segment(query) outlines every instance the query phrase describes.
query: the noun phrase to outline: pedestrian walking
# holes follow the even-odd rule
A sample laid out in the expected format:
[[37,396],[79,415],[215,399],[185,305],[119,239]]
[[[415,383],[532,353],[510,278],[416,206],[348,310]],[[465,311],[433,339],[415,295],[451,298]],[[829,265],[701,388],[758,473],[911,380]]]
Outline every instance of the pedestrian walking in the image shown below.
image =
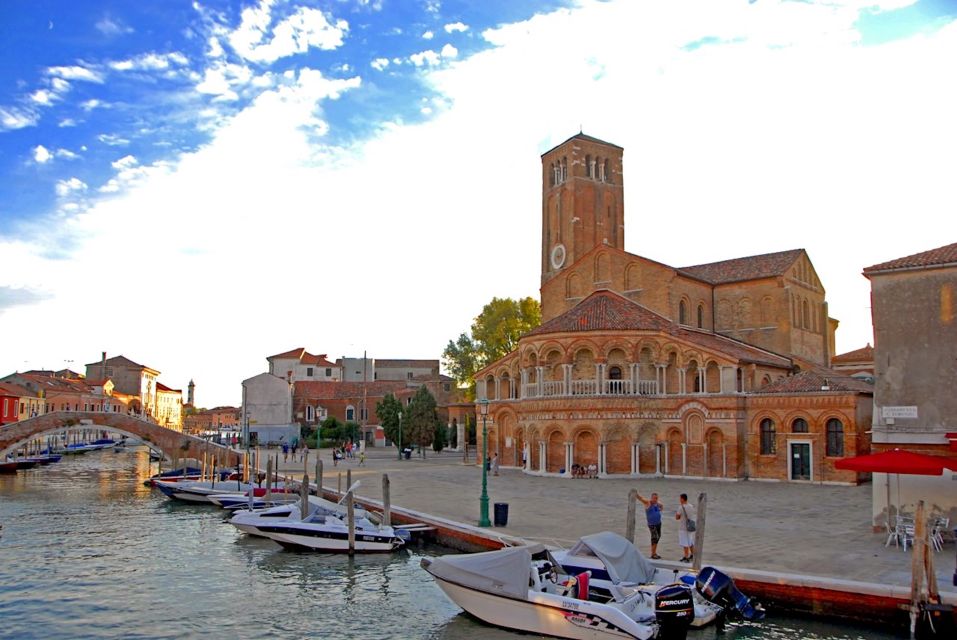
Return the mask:
[[678,523],[678,532],[679,544],[683,549],[683,556],[679,561],[689,563],[693,561],[694,553],[695,524],[688,525],[695,521],[696,514],[695,509],[687,500],[687,494],[681,493],[679,499],[679,507],[675,516]]
[[499,476],[499,463],[498,454],[497,452],[493,454],[491,464],[491,468],[494,476]]
[[283,443],[282,446],[282,450],[284,458],[284,462],[288,462],[289,447],[288,443]]
[[359,458],[359,466],[365,466],[365,451],[363,450],[364,451],[360,451]]
[[661,535],[661,517],[663,506],[659,501],[659,497],[657,493],[653,492],[648,500],[639,493],[636,498],[644,505],[647,524],[650,532],[650,559],[662,559],[657,553],[657,548]]

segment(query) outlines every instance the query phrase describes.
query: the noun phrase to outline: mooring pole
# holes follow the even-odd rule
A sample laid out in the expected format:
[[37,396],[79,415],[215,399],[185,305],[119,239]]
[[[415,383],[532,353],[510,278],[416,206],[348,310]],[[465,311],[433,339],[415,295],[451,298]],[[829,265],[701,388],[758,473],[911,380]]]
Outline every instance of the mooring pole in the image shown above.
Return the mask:
[[270,501],[271,497],[272,478],[273,468],[273,463],[272,459],[267,459],[267,470],[266,485],[264,497],[264,502],[267,503]]
[[347,492],[352,486],[351,473],[351,469],[347,469],[346,476],[346,482]]
[[383,517],[382,522],[383,526],[391,526],[391,512],[390,489],[390,481],[387,474],[383,474],[382,479],[383,512]]
[[694,557],[692,565],[696,572],[700,570],[702,561],[706,521],[706,517],[707,495],[703,491],[698,498],[696,526],[694,542],[693,557]]
[[629,491],[628,498],[626,528],[625,538],[633,544],[635,543],[636,527],[635,521],[636,519],[636,506],[638,490],[633,488]]
[[301,519],[304,520],[308,517],[309,511],[309,504],[308,500],[309,490],[309,479],[308,474],[304,474],[301,489]]
[[316,466],[316,476],[317,492],[316,494],[320,499],[323,498],[323,489],[322,485],[323,479],[323,463],[320,457],[317,455]]
[[351,557],[355,552],[355,522],[354,499],[353,492],[350,485],[347,496],[347,507],[348,529],[348,544],[349,548],[348,552]]

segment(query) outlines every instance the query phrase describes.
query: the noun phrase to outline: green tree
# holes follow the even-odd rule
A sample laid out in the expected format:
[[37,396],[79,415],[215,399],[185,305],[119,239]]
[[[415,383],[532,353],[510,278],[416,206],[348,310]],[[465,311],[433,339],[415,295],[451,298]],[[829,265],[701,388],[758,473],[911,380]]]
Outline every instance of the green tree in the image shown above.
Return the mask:
[[424,384],[416,392],[407,408],[407,413],[403,417],[403,428],[407,431],[410,442],[417,444],[423,458],[425,457],[425,448],[430,445],[435,437],[436,428],[441,425],[437,412],[435,399]]
[[403,408],[401,403],[392,393],[388,393],[381,401],[376,404],[375,412],[380,424],[386,436],[398,448],[400,439],[405,443],[409,442],[405,434],[405,424],[402,429],[403,433],[401,439],[399,435],[399,428],[400,424],[399,413]]
[[517,347],[520,337],[541,324],[541,309],[538,301],[530,297],[518,300],[493,298],[473,321],[470,334],[464,332],[454,341],[450,340],[442,355],[445,368],[461,387],[467,387],[467,399],[475,399],[475,372],[511,352]]

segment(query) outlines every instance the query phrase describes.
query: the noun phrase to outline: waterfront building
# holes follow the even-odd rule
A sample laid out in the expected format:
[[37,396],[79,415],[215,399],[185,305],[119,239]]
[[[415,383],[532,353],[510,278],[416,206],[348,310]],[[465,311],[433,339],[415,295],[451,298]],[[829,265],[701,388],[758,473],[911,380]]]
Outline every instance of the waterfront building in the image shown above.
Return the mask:
[[22,390],[17,420],[24,420],[55,411],[101,411],[118,413],[127,411],[127,400],[114,392],[112,380],[95,380],[79,378],[61,378],[46,372],[37,373],[14,373],[3,378],[1,382],[13,385]]
[[579,467],[600,475],[657,475],[738,479],[747,478],[803,482],[857,482],[857,474],[834,469],[836,460],[868,451],[873,386],[830,368],[837,320],[830,318],[824,288],[806,251],[798,249],[677,268],[624,251],[623,148],[580,133],[542,155],[541,325],[521,338],[517,349],[476,373],[477,397],[491,401],[487,424],[489,451],[498,453],[503,464],[524,465],[527,473],[571,475]]
[[21,410],[21,406],[31,398],[35,397],[35,394],[20,386],[9,382],[0,382],[0,426],[16,422],[20,420]]
[[[874,356],[876,380],[872,429],[874,452],[897,448],[934,455],[957,456],[957,396],[954,392],[954,381],[957,377],[957,247],[956,243],[864,268],[863,275],[870,280],[874,337]],[[951,472],[940,476],[908,476],[901,480],[899,502],[905,511],[912,512],[918,499],[957,522],[957,493]],[[889,490],[887,474],[874,473],[874,523],[881,521]]]
[[182,412],[183,412],[182,391],[178,389],[172,389],[160,382],[156,380],[156,410],[155,417],[157,424],[176,431],[183,431]]
[[300,436],[300,426],[292,420],[292,383],[283,378],[267,372],[248,378],[242,382],[242,428],[247,431],[251,442],[268,443],[291,442]]
[[327,359],[326,354],[314,355],[309,353],[303,348],[297,348],[283,353],[266,357],[269,364],[268,373],[285,379],[289,382],[306,381],[331,381],[342,380],[342,366],[338,363],[332,363]]
[[85,365],[87,378],[96,379],[110,378],[114,382],[115,393],[124,394],[130,398],[130,408],[136,413],[145,413],[149,416],[155,417],[157,412],[157,383],[160,372],[147,366],[141,365],[123,356],[107,358],[104,351],[100,361],[91,363]]
[[240,407],[222,406],[206,410],[197,410],[187,415],[184,419],[184,431],[194,435],[205,432],[218,431],[235,432],[241,425],[240,419],[241,411]]

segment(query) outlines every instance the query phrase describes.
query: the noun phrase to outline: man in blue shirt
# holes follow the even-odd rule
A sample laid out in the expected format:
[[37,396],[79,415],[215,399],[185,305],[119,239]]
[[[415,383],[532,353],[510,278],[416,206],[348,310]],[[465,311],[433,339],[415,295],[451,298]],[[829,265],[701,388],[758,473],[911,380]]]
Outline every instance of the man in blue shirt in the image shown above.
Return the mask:
[[658,493],[652,493],[650,499],[646,499],[637,493],[637,499],[644,505],[648,527],[650,532],[651,540],[651,559],[662,559],[657,553],[657,547],[661,534],[661,515],[663,507],[658,501]]

